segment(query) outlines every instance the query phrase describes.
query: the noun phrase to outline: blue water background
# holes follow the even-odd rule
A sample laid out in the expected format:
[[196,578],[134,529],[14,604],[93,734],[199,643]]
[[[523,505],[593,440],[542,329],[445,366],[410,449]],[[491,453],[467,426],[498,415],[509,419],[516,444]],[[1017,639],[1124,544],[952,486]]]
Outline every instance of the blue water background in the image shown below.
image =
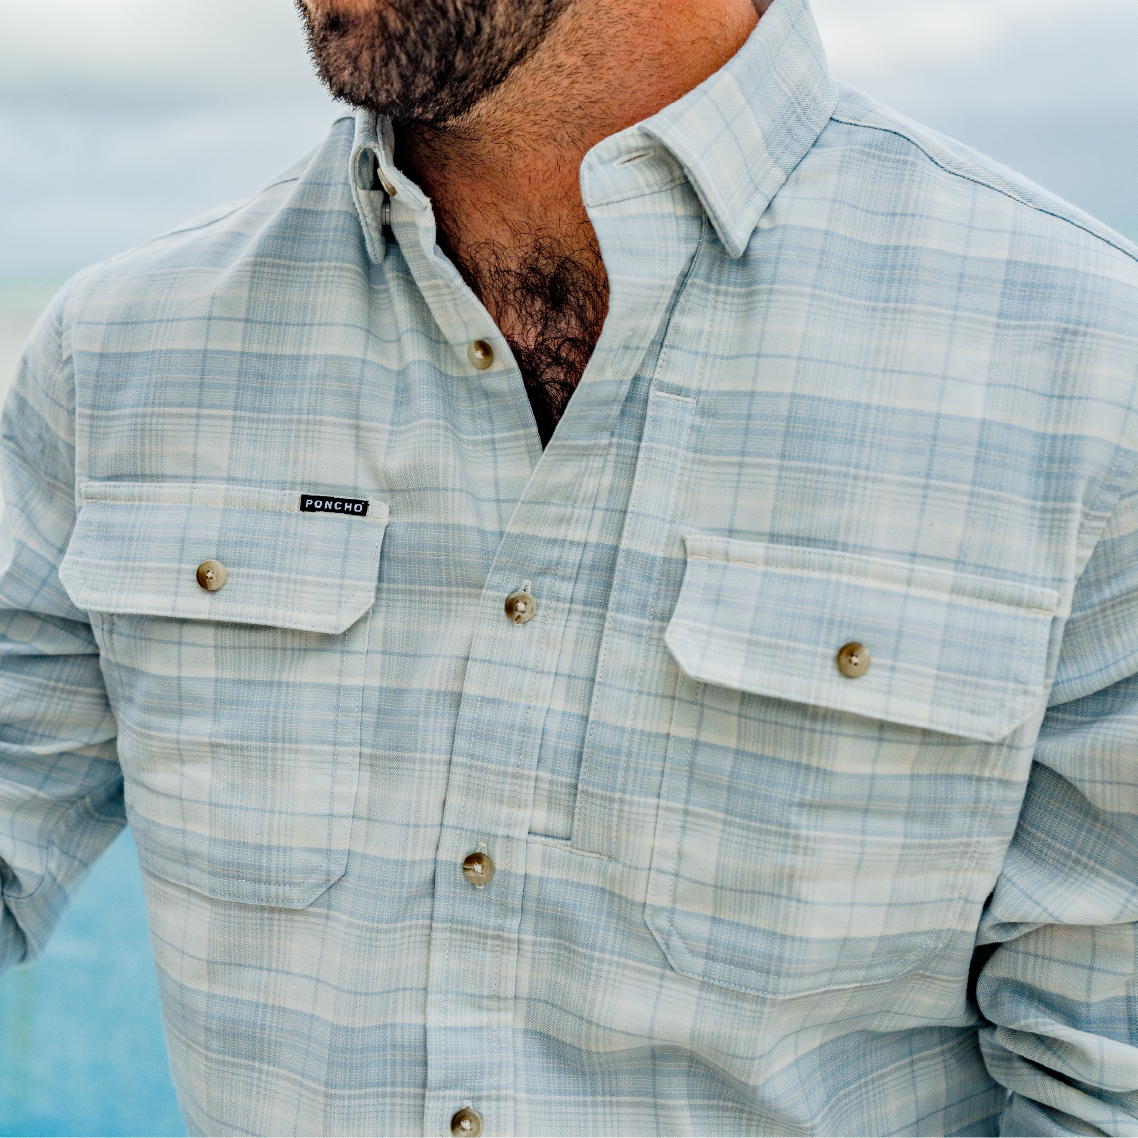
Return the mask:
[[186,1134],[172,1086],[160,1018],[156,974],[147,928],[141,876],[133,837],[126,830],[97,862],[39,961],[30,968],[13,970],[0,978],[0,1135],[5,1136],[180,1136]]

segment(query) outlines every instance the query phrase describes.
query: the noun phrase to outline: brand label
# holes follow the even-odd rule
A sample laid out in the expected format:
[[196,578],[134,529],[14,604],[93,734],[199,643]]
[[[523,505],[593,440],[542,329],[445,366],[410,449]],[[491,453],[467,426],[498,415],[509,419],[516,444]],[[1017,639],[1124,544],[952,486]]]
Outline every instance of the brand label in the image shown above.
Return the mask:
[[300,512],[313,512],[345,514],[355,516],[366,516],[369,506],[369,501],[337,497],[320,496],[313,494],[302,494],[300,500]]

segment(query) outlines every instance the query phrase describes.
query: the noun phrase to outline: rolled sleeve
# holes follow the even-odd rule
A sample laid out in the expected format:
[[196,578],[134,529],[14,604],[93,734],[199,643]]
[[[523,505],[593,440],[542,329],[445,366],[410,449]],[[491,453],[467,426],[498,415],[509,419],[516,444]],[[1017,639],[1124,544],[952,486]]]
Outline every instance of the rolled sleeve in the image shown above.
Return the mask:
[[85,614],[75,609],[58,579],[58,569],[75,522],[73,418],[69,368],[64,356],[60,314],[65,301],[62,295],[39,321],[26,348],[4,409],[0,458],[4,505],[0,526],[0,818],[0,968],[30,961],[39,953],[89,866],[121,829],[125,821],[121,774],[115,751],[116,728],[101,676],[98,648]]
[[1089,1134],[1138,1135],[1138,797],[1138,514],[1138,497],[1132,489],[1121,500],[1076,589],[1050,709],[1043,726],[1017,831],[981,927],[980,942],[999,945],[980,974],[977,1003],[992,1025],[982,1031],[981,1042],[990,1073],[1012,1093],[1002,1123],[1003,1135]]

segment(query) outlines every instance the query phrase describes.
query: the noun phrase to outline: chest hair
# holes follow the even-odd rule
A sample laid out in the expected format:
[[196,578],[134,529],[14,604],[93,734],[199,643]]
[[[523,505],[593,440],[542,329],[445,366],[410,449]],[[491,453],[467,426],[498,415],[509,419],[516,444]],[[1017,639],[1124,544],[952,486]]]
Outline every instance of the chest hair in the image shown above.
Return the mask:
[[444,249],[500,328],[517,360],[544,448],[549,441],[596,346],[608,308],[608,281],[591,226],[568,237],[520,237],[508,247],[490,242]]

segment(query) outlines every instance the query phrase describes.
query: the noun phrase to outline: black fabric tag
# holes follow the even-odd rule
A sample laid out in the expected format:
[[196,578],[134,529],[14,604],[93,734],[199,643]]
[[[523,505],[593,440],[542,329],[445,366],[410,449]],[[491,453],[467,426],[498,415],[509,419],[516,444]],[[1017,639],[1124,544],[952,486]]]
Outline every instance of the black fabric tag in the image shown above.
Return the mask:
[[300,512],[312,512],[344,514],[354,516],[367,516],[370,501],[336,497],[321,496],[314,494],[303,494],[300,499]]

